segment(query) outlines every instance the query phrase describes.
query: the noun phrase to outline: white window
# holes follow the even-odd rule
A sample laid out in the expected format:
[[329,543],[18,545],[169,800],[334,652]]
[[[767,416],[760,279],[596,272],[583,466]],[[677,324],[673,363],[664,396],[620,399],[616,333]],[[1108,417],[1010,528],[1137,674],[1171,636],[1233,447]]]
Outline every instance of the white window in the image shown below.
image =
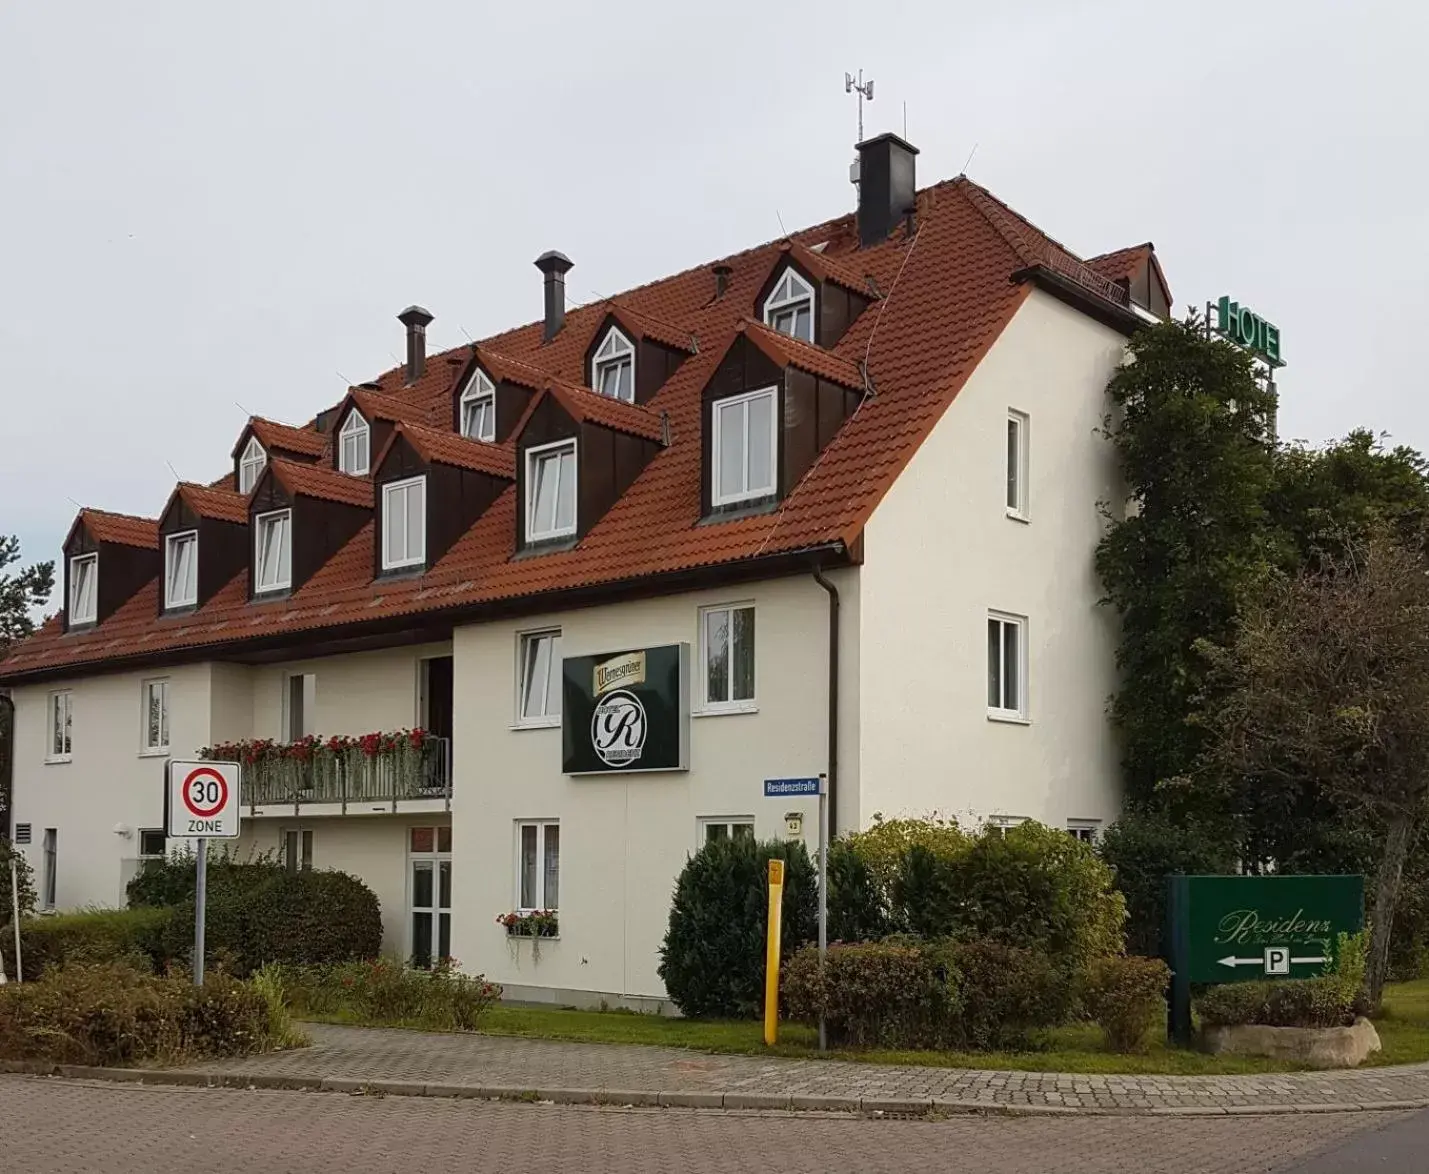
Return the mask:
[[560,720],[562,696],[562,651],[560,630],[521,634],[519,641],[520,666],[519,673],[518,725],[558,725]]
[[717,841],[730,839],[737,840],[754,840],[754,819],[751,815],[740,817],[703,817],[698,820],[698,846]]
[[612,326],[593,360],[593,388],[601,394],[630,402],[634,402],[634,348],[631,342],[618,330]]
[[267,464],[267,453],[256,437],[251,437],[240,458],[238,482],[238,491],[245,496],[252,491]]
[[1007,421],[1006,484],[1006,509],[1009,516],[1024,520],[1028,517],[1028,473],[1029,419],[1026,414],[1009,409]]
[[1025,721],[1027,706],[1026,668],[1027,664],[1026,618],[993,612],[987,619],[988,661],[988,713],[991,718]]
[[255,519],[254,593],[259,593],[288,589],[291,585],[291,510],[282,510],[259,515]]
[[284,864],[288,872],[311,871],[313,867],[313,831],[309,829],[287,829],[284,833]]
[[700,631],[701,661],[705,685],[704,708],[707,712],[753,710],[755,694],[755,610],[752,604],[721,606],[702,609]]
[[516,880],[517,908],[523,912],[542,910],[556,911],[559,907],[559,879],[560,845],[558,821],[530,821],[518,823],[517,876]]
[[165,542],[165,608],[174,608],[197,605],[197,563],[198,535],[196,531],[167,535]]
[[425,499],[426,477],[418,477],[383,485],[383,569],[391,569],[420,565],[425,563]]
[[48,761],[56,762],[69,761],[72,755],[72,692],[61,691],[48,694],[47,709],[47,732],[46,757]]
[[495,388],[484,372],[478,369],[471,378],[461,396],[460,403],[461,433],[466,437],[483,441],[493,441],[495,433]]
[[72,625],[95,622],[97,615],[97,553],[73,557],[70,561],[70,595],[68,623]]
[[1026,822],[1028,817],[997,815],[988,818],[986,828],[992,835],[1003,836],[1010,830]]
[[776,413],[776,389],[769,388],[717,401],[712,406],[713,427],[712,450],[712,503],[717,506],[771,496],[775,491]]
[[293,673],[286,676],[283,703],[283,728],[286,742],[295,742],[316,732],[314,727],[316,678],[313,673]]
[[1089,845],[1094,845],[1099,837],[1101,820],[1075,819],[1068,822],[1067,831],[1074,838]]
[[157,829],[152,828],[138,830],[139,850],[139,859],[144,860],[163,860],[167,853],[167,835],[165,830],[161,828]]
[[368,472],[370,461],[370,431],[367,423],[358,411],[351,410],[341,429],[339,437],[339,470],[350,475],[363,475]]
[[170,744],[169,729],[169,683],[166,679],[144,681],[142,688],[143,710],[142,749],[144,753],[162,754],[168,752]]
[[778,332],[809,342],[813,341],[813,313],[814,289],[792,268],[787,268],[774,290],[764,303],[764,322]]
[[413,827],[409,829],[408,922],[408,955],[413,966],[425,969],[451,954],[452,856],[452,829],[449,825]]
[[41,895],[42,906],[46,909],[54,909],[57,904],[57,828],[46,828],[44,832],[43,845],[43,865]]
[[526,487],[527,501],[526,538],[531,542],[556,538],[572,534],[576,531],[576,443],[574,439],[535,447],[527,451]]

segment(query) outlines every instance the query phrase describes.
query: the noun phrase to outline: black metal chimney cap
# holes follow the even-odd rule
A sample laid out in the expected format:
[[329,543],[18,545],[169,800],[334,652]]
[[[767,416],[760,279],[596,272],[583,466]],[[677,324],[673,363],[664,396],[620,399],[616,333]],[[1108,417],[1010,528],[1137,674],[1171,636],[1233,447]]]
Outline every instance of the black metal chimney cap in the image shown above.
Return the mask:
[[424,328],[434,320],[434,315],[423,307],[414,304],[408,307],[397,316],[399,321],[410,328],[415,327]]
[[573,267],[573,263],[569,258],[559,251],[551,250],[544,253],[534,261],[535,266],[548,276],[555,275],[563,275]]

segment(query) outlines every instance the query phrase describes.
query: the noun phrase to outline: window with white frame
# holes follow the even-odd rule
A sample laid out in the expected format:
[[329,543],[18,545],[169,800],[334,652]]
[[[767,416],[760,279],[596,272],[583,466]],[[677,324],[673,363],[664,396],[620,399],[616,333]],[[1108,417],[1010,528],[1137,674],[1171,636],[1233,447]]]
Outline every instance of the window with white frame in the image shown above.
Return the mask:
[[311,871],[313,867],[313,829],[285,829],[284,836],[284,864],[288,872]]
[[169,682],[166,678],[144,681],[142,688],[143,713],[142,748],[144,753],[167,753],[170,745],[169,726]]
[[814,290],[791,266],[785,272],[763,305],[764,322],[778,332],[809,342],[813,341],[813,320]]
[[408,866],[408,955],[413,966],[425,969],[451,954],[452,858],[452,827],[446,825],[413,827],[409,829]]
[[1067,831],[1072,837],[1088,845],[1095,845],[1099,838],[1101,824],[1101,820],[1081,819],[1068,820]]
[[525,633],[519,637],[519,679],[518,724],[552,725],[560,722],[562,696],[562,662],[561,631],[557,630]]
[[238,491],[245,496],[252,491],[267,464],[267,453],[256,437],[250,438],[242,453],[239,464]]
[[517,858],[516,903],[521,912],[543,910],[555,911],[559,909],[560,831],[558,821],[522,821],[517,824]]
[[469,381],[460,398],[461,433],[466,437],[489,442],[495,439],[495,387],[484,371],[477,369]]
[[988,711],[990,717],[1008,719],[1025,719],[1027,708],[1026,668],[1027,664],[1026,618],[1002,613],[990,613],[987,620],[988,674]]
[[167,835],[165,830],[161,828],[150,828],[138,830],[138,851],[139,859],[143,861],[162,861],[167,855]]
[[600,394],[630,402],[634,402],[634,346],[626,336],[612,326],[594,357],[592,367],[592,386]]
[[363,475],[368,472],[370,463],[370,428],[360,412],[352,409],[344,422],[339,434],[339,470],[352,475]]
[[997,836],[1004,836],[1010,830],[1026,822],[1026,817],[1016,816],[996,815],[988,818],[985,825],[988,832]]
[[1006,508],[1009,515],[1021,519],[1026,519],[1028,515],[1029,437],[1029,417],[1024,413],[1009,409],[1007,421],[1006,482]]
[[701,610],[700,642],[705,711],[752,709],[755,696],[755,610],[753,604],[711,606]]
[[425,564],[425,499],[426,477],[420,477],[389,483],[383,486],[383,554],[382,565],[384,569],[395,569]]
[[69,761],[72,755],[72,719],[73,695],[69,690],[49,693],[47,701],[47,729],[46,758],[50,761]]
[[291,585],[291,511],[286,509],[258,515],[255,520],[254,593],[259,593],[289,589]]
[[576,440],[570,439],[530,448],[526,455],[526,536],[529,543],[572,535],[576,529]]
[[701,817],[698,821],[698,846],[722,840],[754,840],[754,819],[751,815],[739,817]]
[[44,832],[43,845],[43,866],[41,892],[41,902],[44,909],[51,910],[57,907],[57,828],[46,828]]
[[197,563],[198,537],[197,530],[168,535],[165,540],[165,608],[175,608],[197,605]]
[[777,445],[776,388],[767,388],[716,401],[712,404],[712,504],[720,506],[771,496],[775,491],[775,456]]
[[296,742],[315,732],[316,675],[311,673],[291,673],[285,679],[285,688],[283,700],[283,728],[286,742]]
[[88,554],[70,558],[70,593],[68,623],[72,625],[95,622],[97,615],[97,554]]

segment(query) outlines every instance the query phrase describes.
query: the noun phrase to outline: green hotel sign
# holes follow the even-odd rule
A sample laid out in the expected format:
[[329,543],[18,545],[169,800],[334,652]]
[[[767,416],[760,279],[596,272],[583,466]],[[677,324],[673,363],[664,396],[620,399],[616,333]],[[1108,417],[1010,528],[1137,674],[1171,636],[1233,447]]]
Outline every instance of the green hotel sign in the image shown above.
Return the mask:
[[1364,879],[1355,875],[1209,876],[1169,876],[1166,936],[1169,963],[1173,973],[1171,1012],[1172,1036],[1183,1041],[1190,1036],[1190,984],[1215,984],[1250,980],[1311,978],[1319,975],[1335,962],[1339,934],[1357,934],[1364,926]]
[[1242,306],[1224,294],[1215,305],[1216,316],[1215,333],[1252,352],[1273,367],[1283,366],[1280,332],[1278,327],[1256,314],[1247,306]]

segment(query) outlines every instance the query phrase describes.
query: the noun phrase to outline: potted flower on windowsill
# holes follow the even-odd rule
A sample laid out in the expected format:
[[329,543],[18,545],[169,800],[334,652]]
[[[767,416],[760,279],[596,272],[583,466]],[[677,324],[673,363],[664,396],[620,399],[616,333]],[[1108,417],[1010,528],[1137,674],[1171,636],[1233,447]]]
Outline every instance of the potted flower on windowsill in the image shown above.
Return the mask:
[[509,937],[554,938],[558,936],[559,925],[557,910],[537,910],[521,911],[517,910],[501,914],[496,917],[496,923],[505,927]]

